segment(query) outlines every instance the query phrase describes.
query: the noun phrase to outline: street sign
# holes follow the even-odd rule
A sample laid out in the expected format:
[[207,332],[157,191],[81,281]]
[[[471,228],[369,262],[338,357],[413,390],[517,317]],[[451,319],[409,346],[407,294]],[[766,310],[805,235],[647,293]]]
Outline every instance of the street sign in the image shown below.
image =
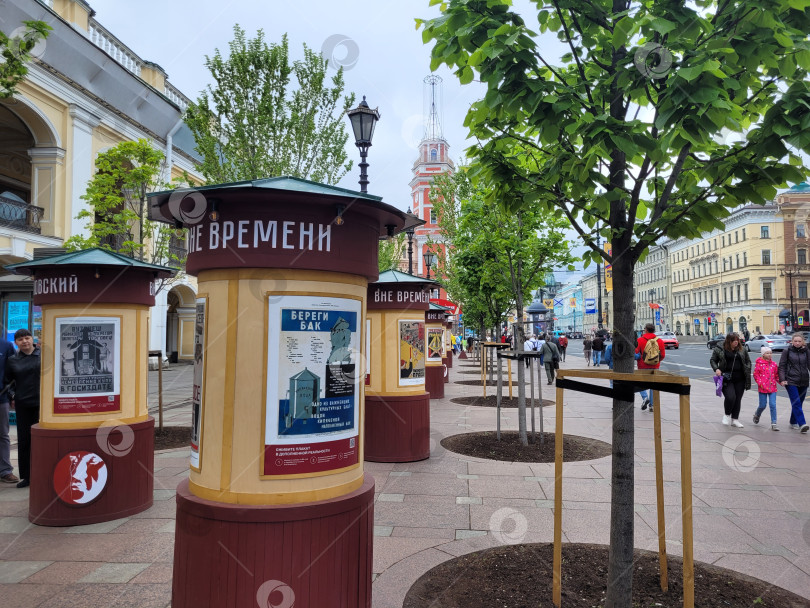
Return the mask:
[[699,326],[700,324],[700,319],[697,319],[697,317],[694,321],[695,325]]
[[585,313],[591,314],[596,312],[596,298],[585,298]]
[[715,313],[713,312],[711,313],[710,314],[711,318],[714,319],[715,317]]

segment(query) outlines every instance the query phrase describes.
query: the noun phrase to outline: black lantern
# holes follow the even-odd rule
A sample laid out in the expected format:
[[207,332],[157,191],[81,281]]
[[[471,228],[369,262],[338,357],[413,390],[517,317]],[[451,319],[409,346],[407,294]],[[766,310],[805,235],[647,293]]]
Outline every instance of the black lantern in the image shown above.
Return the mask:
[[424,261],[426,266],[426,277],[430,280],[430,271],[434,263],[435,258],[435,254],[429,251],[428,251],[423,254]]
[[363,99],[357,107],[348,111],[347,114],[351,122],[356,144],[360,151],[361,160],[360,165],[361,173],[359,182],[363,193],[367,192],[368,179],[367,174],[368,163],[366,161],[368,149],[372,144],[372,139],[376,123],[380,117],[380,112],[376,109],[372,110],[368,105],[363,95]]

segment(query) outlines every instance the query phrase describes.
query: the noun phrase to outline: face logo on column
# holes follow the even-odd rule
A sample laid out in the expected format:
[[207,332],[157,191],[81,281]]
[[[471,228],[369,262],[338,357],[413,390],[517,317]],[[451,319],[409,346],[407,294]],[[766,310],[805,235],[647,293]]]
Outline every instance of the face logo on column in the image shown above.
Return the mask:
[[60,460],[55,468],[53,478],[54,489],[60,500],[69,505],[78,506],[89,504],[98,498],[106,486],[108,473],[106,464],[100,456],[92,452],[82,451],[75,451],[67,454]]

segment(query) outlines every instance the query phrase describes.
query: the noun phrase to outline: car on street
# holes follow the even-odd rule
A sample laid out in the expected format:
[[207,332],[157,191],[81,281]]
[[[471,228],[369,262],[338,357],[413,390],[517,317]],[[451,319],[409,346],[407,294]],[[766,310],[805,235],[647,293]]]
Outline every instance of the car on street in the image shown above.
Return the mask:
[[676,336],[671,332],[665,332],[657,336],[662,340],[666,349],[674,348],[675,349],[679,349],[679,342]]
[[788,336],[775,334],[773,335],[758,335],[750,339],[745,345],[746,350],[750,352],[759,353],[762,347],[765,346],[771,348],[773,352],[785,350],[790,344],[790,339]]
[[[707,346],[710,350],[715,348],[717,346],[722,345],[726,337],[726,334],[719,334],[707,342]],[[740,340],[744,345],[745,341],[745,338],[738,334]]]

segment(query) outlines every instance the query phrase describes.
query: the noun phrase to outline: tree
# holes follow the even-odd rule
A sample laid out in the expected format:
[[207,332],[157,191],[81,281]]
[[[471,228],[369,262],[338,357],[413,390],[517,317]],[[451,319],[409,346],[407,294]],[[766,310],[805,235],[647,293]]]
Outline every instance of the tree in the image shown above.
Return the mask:
[[[774,197],[778,188],[805,177],[797,151],[810,149],[810,120],[807,77],[810,64],[808,0],[697,0],[691,3],[644,0],[554,0],[538,3],[533,19],[541,33],[554,33],[569,51],[556,63],[507,0],[452,0],[441,4],[442,16],[422,23],[425,42],[433,40],[432,67],[447,64],[464,84],[477,76],[486,87],[485,97],[470,107],[465,123],[480,143],[470,150],[478,168],[475,176],[494,185],[489,199],[507,201],[512,208],[539,208],[566,218],[590,248],[589,260],[603,259],[613,265],[614,300],[615,372],[633,371],[633,269],[650,244],[662,238],[693,237],[720,227],[732,209],[747,203],[763,204]],[[613,400],[612,505],[606,608],[630,606],[632,593],[634,413],[632,400]],[[599,221],[601,236],[612,243],[612,255],[598,248],[594,235]]]
[[0,30],[0,99],[11,98],[16,92],[16,87],[25,77],[28,73],[27,63],[36,53],[37,45],[44,42],[52,29],[49,25],[41,21],[23,21],[23,27],[16,29],[10,37]]
[[[564,233],[566,221],[551,214],[542,213],[539,208],[519,208],[512,212],[497,204],[487,204],[488,193],[485,187],[470,184],[467,167],[450,176],[442,176],[436,179],[430,195],[445,242],[451,249],[442,257],[446,282],[463,295],[472,296],[473,310],[489,308],[488,318],[499,326],[503,317],[513,304],[518,321],[522,321],[525,301],[531,297],[531,293],[543,283],[548,269],[573,261]],[[525,366],[518,364],[518,411],[520,440],[524,446],[528,445],[525,402]],[[514,335],[516,350],[523,351],[524,337],[521,330]]]
[[378,264],[380,272],[394,269],[398,270],[400,261],[404,250],[406,237],[405,233],[400,233],[390,239],[384,239],[379,241]]
[[[229,57],[223,58],[219,50],[204,62],[214,81],[187,110],[185,119],[195,138],[197,149],[203,158],[201,170],[208,183],[222,183],[288,175],[330,184],[336,184],[352,167],[344,148],[348,140],[344,115],[354,102],[354,94],[341,98],[344,88],[342,67],[332,78],[330,87],[326,78],[327,60],[304,44],[304,59],[290,63],[287,36],[283,36],[281,43],[267,45],[262,29],[254,39],[248,39],[244,31],[236,24]],[[294,77],[296,87],[291,87],[290,82]]]
[[76,217],[87,221],[88,236],[72,235],[64,245],[72,251],[98,247],[128,255],[153,264],[181,266],[185,260],[183,255],[175,252],[171,246],[173,239],[184,241],[185,234],[178,238],[176,228],[148,220],[146,194],[169,188],[161,179],[165,165],[164,155],[144,139],[123,142],[100,154],[96,161],[96,173],[88,184],[87,190],[81,198],[88,202],[88,208],[80,211]]

